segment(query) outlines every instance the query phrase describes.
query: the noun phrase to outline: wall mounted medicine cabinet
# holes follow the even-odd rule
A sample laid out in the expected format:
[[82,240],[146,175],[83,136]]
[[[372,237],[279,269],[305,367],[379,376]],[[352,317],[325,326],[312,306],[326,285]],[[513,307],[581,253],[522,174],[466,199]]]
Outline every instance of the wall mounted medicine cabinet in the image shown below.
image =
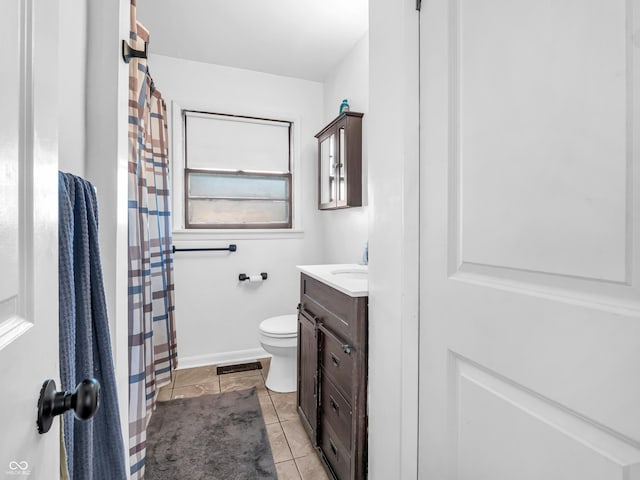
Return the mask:
[[319,209],[324,210],[362,206],[362,113],[348,111],[341,114],[315,136],[318,140],[319,170]]

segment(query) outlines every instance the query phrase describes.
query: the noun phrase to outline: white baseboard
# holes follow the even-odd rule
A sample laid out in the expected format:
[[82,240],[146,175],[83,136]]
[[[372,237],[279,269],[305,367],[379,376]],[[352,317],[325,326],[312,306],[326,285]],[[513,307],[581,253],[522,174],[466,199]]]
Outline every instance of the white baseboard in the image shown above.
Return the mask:
[[218,366],[232,364],[254,361],[258,359],[272,356],[261,348],[255,348],[244,350],[234,351],[184,357],[178,356],[178,370],[183,369],[203,366],[214,365]]

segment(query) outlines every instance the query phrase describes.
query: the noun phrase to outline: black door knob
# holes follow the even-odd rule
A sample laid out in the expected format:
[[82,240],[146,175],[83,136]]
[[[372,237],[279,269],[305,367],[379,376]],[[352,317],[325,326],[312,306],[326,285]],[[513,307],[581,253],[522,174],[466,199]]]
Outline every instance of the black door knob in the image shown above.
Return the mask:
[[83,420],[87,420],[93,417],[98,410],[100,397],[100,383],[94,378],[90,378],[84,380],[78,384],[74,392],[60,392],[56,391],[56,385],[54,380],[50,379],[46,380],[42,386],[38,403],[38,413],[37,420],[38,432],[41,434],[48,432],[52,424],[54,417],[67,411],[73,408],[76,418]]

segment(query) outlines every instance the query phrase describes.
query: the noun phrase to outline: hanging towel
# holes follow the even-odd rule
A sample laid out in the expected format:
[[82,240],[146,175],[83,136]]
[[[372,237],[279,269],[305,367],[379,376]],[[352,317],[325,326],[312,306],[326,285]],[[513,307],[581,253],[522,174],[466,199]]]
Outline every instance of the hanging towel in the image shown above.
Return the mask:
[[98,213],[96,192],[91,183],[77,176],[59,172],[59,343],[61,386],[63,390],[72,391],[84,378],[95,377],[101,385],[100,406],[94,418],[88,421],[76,420],[71,411],[66,413],[63,422],[68,471],[70,480],[113,480],[126,479],[123,442],[121,432],[114,370],[98,240]]

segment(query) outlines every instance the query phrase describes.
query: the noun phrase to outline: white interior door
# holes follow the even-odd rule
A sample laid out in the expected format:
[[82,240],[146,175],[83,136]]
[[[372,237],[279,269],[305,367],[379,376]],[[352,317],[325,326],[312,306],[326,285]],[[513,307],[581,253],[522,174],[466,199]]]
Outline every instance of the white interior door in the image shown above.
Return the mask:
[[0,478],[59,479],[59,430],[57,420],[48,434],[39,435],[36,426],[36,410],[40,389],[45,379],[52,378],[58,382],[58,289],[57,266],[58,252],[57,221],[57,102],[58,12],[57,1],[3,0],[0,17],[0,251],[0,431]]
[[640,473],[640,0],[430,0],[421,2],[421,288],[419,479],[517,480],[639,480]]

